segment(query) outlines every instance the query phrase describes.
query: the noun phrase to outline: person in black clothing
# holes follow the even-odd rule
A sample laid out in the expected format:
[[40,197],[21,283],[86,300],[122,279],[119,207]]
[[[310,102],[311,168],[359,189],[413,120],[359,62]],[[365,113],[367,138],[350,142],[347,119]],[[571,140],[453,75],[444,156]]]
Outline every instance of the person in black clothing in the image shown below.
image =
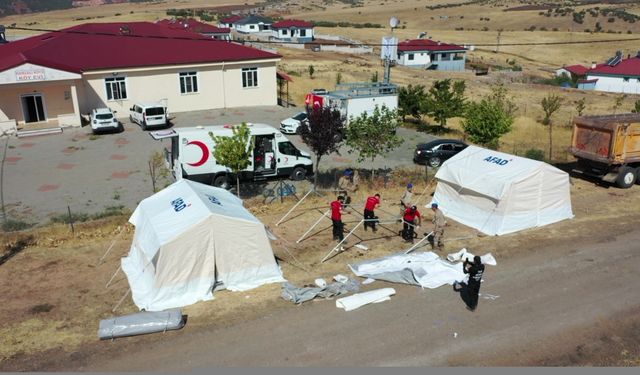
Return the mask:
[[454,291],[461,292],[463,299],[467,305],[468,309],[472,311],[476,309],[478,303],[479,291],[485,267],[482,263],[480,256],[475,256],[473,263],[466,260],[463,265],[463,272],[470,275],[469,276],[468,284],[454,283]]

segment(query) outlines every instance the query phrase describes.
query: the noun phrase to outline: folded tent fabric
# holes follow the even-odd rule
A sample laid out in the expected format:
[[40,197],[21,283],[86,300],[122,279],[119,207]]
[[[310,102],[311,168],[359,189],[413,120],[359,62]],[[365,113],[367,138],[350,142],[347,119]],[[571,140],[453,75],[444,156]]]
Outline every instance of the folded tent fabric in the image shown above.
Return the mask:
[[395,289],[391,288],[382,288],[384,289],[379,289],[362,293],[358,293],[351,296],[341,298],[336,300],[336,307],[344,309],[346,311],[351,311],[368,304],[375,303],[379,303],[385,301],[390,300],[390,296],[396,293]]
[[143,312],[101,320],[99,324],[98,336],[101,340],[112,339],[120,337],[132,336],[178,329],[182,328],[185,324],[185,320],[180,309],[171,309],[171,310],[155,312]]

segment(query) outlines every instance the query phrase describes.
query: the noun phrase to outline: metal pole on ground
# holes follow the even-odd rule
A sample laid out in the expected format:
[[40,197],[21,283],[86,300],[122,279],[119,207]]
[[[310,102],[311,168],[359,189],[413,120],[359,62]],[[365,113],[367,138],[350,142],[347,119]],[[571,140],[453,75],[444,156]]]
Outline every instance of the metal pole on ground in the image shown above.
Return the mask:
[[321,220],[325,217],[330,218],[326,215],[330,212],[330,208],[329,210],[325,211],[319,219],[296,241],[296,243],[300,243],[304,237],[310,233],[313,229],[314,228],[319,224]]
[[290,209],[275,225],[277,226],[296,208],[306,199],[308,195],[312,193],[314,190],[312,189],[307,193]]
[[344,237],[342,241],[341,241],[324,257],[321,261],[321,263],[324,263],[331,254],[335,251],[340,248],[340,247],[345,241],[348,237],[352,235],[355,230],[364,222],[364,219],[363,219],[349,232],[347,236]]
[[407,250],[406,250],[404,254],[407,254],[414,250],[414,249],[418,247],[418,245],[422,243],[424,240],[428,239],[429,235],[433,234],[433,231],[419,241]]
[[108,254],[111,250],[117,241],[124,231],[124,227],[123,229],[114,239],[109,247],[100,259],[99,258],[98,265],[100,265],[104,259]]

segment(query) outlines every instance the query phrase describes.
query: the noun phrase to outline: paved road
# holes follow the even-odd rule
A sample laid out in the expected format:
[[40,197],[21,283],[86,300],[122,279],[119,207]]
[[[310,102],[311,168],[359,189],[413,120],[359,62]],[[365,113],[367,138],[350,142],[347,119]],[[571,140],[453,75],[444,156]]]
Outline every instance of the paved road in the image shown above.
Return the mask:
[[[124,119],[125,132],[117,134],[104,134],[97,137],[92,136],[90,127],[65,129],[62,134],[23,138],[0,139],[0,157],[7,145],[6,159],[3,167],[4,181],[2,191],[8,215],[12,218],[33,222],[43,222],[50,216],[66,213],[68,204],[74,213],[94,213],[102,211],[105,207],[122,205],[133,209],[139,201],[152,194],[152,186],[147,163],[153,151],[161,151],[170,141],[155,141],[137,126]],[[278,127],[281,120],[300,110],[299,108],[265,107],[248,108],[178,113],[175,120],[175,127],[237,123],[244,121],[266,123]],[[417,142],[431,136],[400,128],[399,134],[408,141],[402,147],[376,162],[373,166],[390,168],[412,164],[411,154]],[[322,169],[356,167],[355,158],[342,149],[342,155],[332,155],[323,159]],[[302,149],[308,150],[298,136],[290,136],[291,141]]]
[[180,371],[218,366],[433,366],[447,365],[451,361],[461,365],[477,366],[505,351],[533,352],[552,344],[549,338],[573,329],[640,306],[640,281],[637,276],[637,244],[640,239],[640,232],[634,231],[598,243],[588,240],[564,246],[536,249],[524,257],[499,262],[497,267],[487,266],[481,292],[485,296],[500,296],[493,300],[481,298],[478,310],[473,313],[466,310],[458,295],[448,287],[429,290],[379,282],[369,285],[369,289],[394,286],[398,293],[390,301],[366,306],[351,312],[337,309],[333,301],[312,302],[255,320],[224,328],[185,333],[114,357],[93,359],[90,366],[71,370],[110,371],[140,371],[159,370]]

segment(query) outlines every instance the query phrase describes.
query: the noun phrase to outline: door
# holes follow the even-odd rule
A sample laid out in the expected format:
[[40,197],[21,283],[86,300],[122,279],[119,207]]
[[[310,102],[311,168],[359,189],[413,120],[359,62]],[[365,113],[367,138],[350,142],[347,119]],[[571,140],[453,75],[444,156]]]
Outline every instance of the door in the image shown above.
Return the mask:
[[46,121],[46,116],[44,106],[44,100],[41,94],[31,94],[22,96],[22,105],[25,123],[41,122]]
[[255,138],[254,153],[253,166],[255,175],[268,176],[276,175],[275,142],[275,134],[268,134],[266,135],[256,135]]
[[278,142],[277,168],[278,170],[278,175],[290,175],[292,172],[296,164],[298,164],[299,151],[290,141]]

